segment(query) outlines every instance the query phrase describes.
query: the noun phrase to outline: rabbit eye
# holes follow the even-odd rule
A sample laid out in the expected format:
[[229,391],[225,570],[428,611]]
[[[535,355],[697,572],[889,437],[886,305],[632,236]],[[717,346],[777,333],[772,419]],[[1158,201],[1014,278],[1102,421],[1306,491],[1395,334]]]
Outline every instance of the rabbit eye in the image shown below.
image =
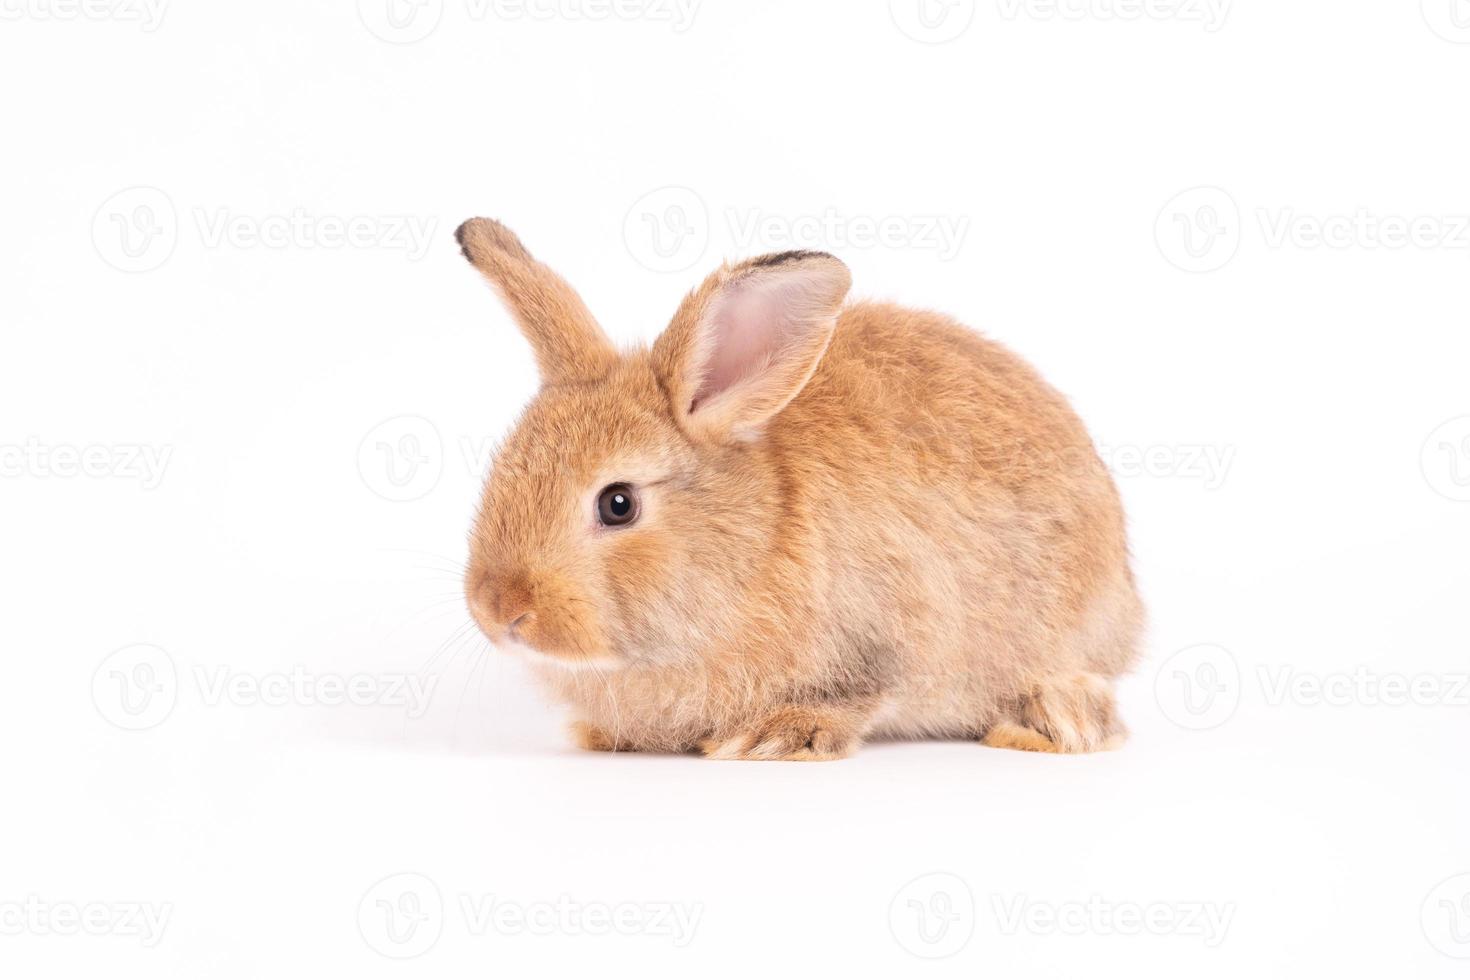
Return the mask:
[[628,525],[637,519],[639,508],[637,498],[631,486],[624,483],[616,483],[606,487],[600,492],[597,503],[598,517],[603,525],[612,527]]

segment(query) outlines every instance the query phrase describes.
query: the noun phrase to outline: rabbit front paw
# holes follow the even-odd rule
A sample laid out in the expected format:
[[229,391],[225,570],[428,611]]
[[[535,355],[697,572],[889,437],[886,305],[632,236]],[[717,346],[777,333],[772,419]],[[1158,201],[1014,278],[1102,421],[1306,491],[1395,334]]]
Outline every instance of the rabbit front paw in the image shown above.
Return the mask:
[[626,739],[620,740],[601,727],[584,721],[575,721],[570,726],[570,733],[575,744],[580,748],[587,751],[616,752],[637,751],[636,747]]
[[790,706],[774,711],[749,728],[733,735],[704,739],[698,747],[707,758],[723,760],[761,760],[816,761],[841,759],[853,753],[860,740],[860,727],[849,714],[839,710],[807,706]]

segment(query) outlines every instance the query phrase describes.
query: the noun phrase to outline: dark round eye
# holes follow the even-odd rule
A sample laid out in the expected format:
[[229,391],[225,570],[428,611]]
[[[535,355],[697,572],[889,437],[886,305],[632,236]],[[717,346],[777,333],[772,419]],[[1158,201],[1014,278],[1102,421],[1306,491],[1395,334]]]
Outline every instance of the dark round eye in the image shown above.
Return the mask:
[[616,483],[606,487],[600,492],[597,503],[598,517],[603,525],[615,527],[632,523],[638,516],[638,501],[632,487],[624,483]]

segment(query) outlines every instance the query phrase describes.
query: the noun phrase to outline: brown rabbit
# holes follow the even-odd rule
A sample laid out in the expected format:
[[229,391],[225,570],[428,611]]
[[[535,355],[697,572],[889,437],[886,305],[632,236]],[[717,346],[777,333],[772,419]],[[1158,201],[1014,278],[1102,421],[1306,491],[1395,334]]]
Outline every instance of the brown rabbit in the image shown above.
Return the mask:
[[496,287],[534,349],[543,386],[495,458],[472,535],[465,593],[474,619],[497,646],[523,652],[543,680],[574,712],[573,734],[585,749],[699,751],[716,759],[836,759],[850,754],[867,736],[977,738],[989,745],[1052,752],[1084,752],[1115,746],[1126,733],[1115,711],[1112,680],[1135,660],[1143,615],[1129,566],[1120,500],[1083,427],[1064,399],[1014,355],[943,316],[875,303],[843,304],[851,281],[845,264],[825,252],[786,252],[721,267],[687,296],[651,349],[617,352],[575,292],[497,221],[476,217],[456,232],[466,257]]

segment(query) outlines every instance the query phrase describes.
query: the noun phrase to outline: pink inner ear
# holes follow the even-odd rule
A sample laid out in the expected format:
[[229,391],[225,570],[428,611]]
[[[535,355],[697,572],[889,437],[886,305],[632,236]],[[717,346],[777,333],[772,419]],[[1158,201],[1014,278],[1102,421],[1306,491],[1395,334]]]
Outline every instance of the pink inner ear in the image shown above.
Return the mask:
[[793,321],[786,315],[784,289],[738,287],[718,300],[711,312],[707,338],[711,348],[706,357],[703,381],[695,395],[691,409],[759,374],[774,360],[788,340]]

